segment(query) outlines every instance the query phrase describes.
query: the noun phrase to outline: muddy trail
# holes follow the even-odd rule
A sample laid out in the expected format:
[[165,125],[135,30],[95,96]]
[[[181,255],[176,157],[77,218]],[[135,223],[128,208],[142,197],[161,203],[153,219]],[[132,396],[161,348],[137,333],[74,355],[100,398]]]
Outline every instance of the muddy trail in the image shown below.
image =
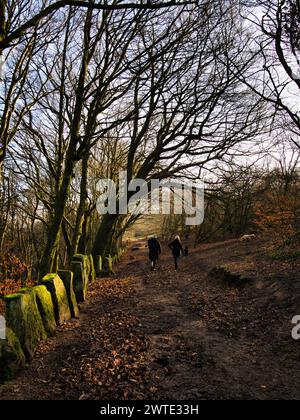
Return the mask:
[[[229,241],[225,243],[202,246],[181,260],[180,270],[176,273],[167,249],[156,273],[150,273],[146,249],[142,246],[138,251],[129,250],[118,267],[115,278],[100,279],[90,289],[88,302],[81,306],[81,318],[72,321],[58,329],[57,335],[42,344],[28,369],[20,373],[14,381],[0,388],[0,399],[88,400],[119,399],[189,400],[224,399],[300,399],[300,344],[291,338],[291,319],[300,312],[299,265],[274,264],[263,257],[264,242],[246,243]],[[213,268],[223,264],[247,278],[243,287],[228,283],[214,273]]]

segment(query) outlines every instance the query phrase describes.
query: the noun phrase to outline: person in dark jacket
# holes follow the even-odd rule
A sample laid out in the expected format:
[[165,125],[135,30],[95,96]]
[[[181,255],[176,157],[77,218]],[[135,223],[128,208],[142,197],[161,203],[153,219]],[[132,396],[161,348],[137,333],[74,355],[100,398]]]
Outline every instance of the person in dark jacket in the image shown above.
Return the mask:
[[169,244],[169,248],[173,251],[172,252],[174,259],[175,265],[175,269],[178,270],[178,259],[179,259],[181,254],[184,255],[184,250],[179,236],[176,236],[174,241],[173,242]]
[[162,253],[161,246],[158,240],[155,236],[149,238],[148,242],[149,254],[149,258],[151,262],[151,271],[154,271],[156,267],[157,263],[159,259],[160,254]]

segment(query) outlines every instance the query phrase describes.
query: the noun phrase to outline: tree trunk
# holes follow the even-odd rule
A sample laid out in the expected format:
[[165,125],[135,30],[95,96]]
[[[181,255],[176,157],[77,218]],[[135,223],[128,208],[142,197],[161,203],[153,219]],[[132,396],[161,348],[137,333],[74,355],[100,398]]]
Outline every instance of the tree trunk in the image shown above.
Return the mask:
[[91,217],[89,211],[85,213],[83,222],[82,227],[82,232],[79,243],[78,248],[78,253],[83,254],[87,254],[87,250],[90,236],[90,232],[89,227]]
[[2,143],[2,139],[0,139],[0,185],[2,184],[3,180],[4,163],[4,158],[5,154],[3,149],[2,151],[1,149],[4,145]]
[[82,62],[76,95],[76,100],[70,136],[70,144],[66,156],[66,161],[64,173],[62,179],[61,185],[55,199],[54,206],[54,212],[52,221],[50,225],[48,238],[41,264],[41,275],[45,275],[48,273],[56,272],[55,261],[56,253],[58,249],[63,219],[68,199],[76,161],[81,160],[81,156],[78,156],[77,149],[80,137],[81,115],[83,108],[85,88],[84,90],[86,77],[88,73],[88,66],[91,59],[89,50],[90,42],[90,36],[92,23],[93,11],[89,9],[86,19],[84,33],[84,41]]
[[0,218],[0,256],[3,252],[4,241],[7,225],[2,222],[1,219],[1,215]]
[[[0,0],[0,43],[4,41],[6,34],[6,12],[7,0]],[[0,49],[0,57],[2,56],[3,50]]]
[[119,215],[112,215],[106,214],[103,218],[99,229],[96,236],[93,248],[92,253],[95,258],[100,255],[104,257],[108,256],[111,252],[112,243],[114,234],[115,226],[118,221],[120,217]]
[[[6,36],[6,12],[7,0],[0,0],[0,43],[4,41]],[[3,164],[5,152],[5,145],[3,139],[0,139],[0,183],[2,182],[3,172]],[[2,67],[3,63],[3,49],[0,48],[0,81],[1,81],[3,69]]]
[[66,247],[67,260],[70,260],[71,250],[71,242],[69,238],[69,234],[67,229],[67,225],[65,221],[63,221],[62,226],[62,232]]
[[97,256],[105,257],[109,255],[115,255],[120,245],[120,240],[123,230],[122,225],[126,216],[122,215],[112,215],[106,214],[103,218],[99,229],[97,233],[92,252],[93,257],[96,261]]
[[73,176],[74,162],[70,155],[67,160],[66,167],[64,173],[63,178],[60,189],[55,199],[54,208],[54,212],[52,220],[49,226],[49,230],[47,243],[42,257],[40,275],[43,276],[49,273],[55,273],[57,270],[56,263],[57,259],[56,258],[60,237],[63,220],[69,194],[71,184]]
[[72,239],[72,243],[70,259],[78,252],[78,248],[83,229],[83,225],[86,208],[86,206],[88,195],[87,189],[88,177],[88,169],[89,157],[90,157],[89,153],[86,153],[82,161],[82,172],[81,176],[80,197],[80,201],[77,213],[75,228]]

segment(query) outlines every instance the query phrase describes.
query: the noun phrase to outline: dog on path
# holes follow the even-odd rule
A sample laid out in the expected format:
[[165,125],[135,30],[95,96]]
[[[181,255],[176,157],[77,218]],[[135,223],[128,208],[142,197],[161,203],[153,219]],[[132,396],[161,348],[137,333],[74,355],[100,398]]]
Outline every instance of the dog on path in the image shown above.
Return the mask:
[[241,242],[247,242],[252,241],[256,239],[256,235],[254,234],[250,234],[252,235],[243,235],[240,239]]

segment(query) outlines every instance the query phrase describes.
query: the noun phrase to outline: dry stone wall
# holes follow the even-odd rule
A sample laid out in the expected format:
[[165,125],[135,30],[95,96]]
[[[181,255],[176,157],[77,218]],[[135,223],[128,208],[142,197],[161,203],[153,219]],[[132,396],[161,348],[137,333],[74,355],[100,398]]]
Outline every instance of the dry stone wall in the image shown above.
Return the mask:
[[[6,339],[0,339],[0,384],[8,381],[31,360],[38,345],[41,341],[55,334],[57,326],[61,325],[71,319],[79,316],[79,310],[78,303],[86,300],[88,285],[96,280],[96,273],[100,268],[102,275],[102,261],[99,257],[96,263],[91,255],[74,255],[71,272],[62,270],[55,274],[50,273],[41,280],[39,285],[32,288],[24,289],[15,294],[5,297],[6,315]],[[113,271],[113,261],[118,261],[109,256],[105,262],[107,271]],[[121,250],[118,255],[118,260],[121,255]]]

